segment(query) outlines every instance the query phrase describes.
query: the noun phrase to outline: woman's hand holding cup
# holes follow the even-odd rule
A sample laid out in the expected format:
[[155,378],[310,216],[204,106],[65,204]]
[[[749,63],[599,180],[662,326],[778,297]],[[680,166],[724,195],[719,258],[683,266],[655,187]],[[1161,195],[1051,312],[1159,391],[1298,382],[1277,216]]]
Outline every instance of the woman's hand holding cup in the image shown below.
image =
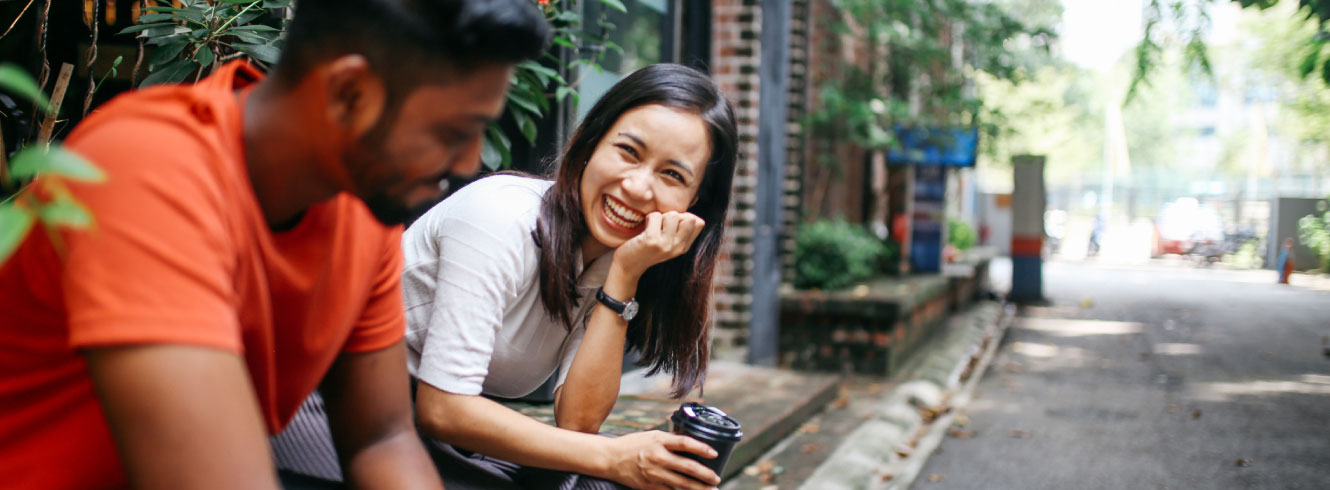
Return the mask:
[[716,458],[717,452],[706,444],[690,437],[658,431],[648,431],[630,434],[606,441],[610,446],[610,456],[609,479],[634,488],[654,490],[658,489],[701,490],[713,489],[721,482],[715,472],[698,462],[675,453],[691,453],[707,459]]

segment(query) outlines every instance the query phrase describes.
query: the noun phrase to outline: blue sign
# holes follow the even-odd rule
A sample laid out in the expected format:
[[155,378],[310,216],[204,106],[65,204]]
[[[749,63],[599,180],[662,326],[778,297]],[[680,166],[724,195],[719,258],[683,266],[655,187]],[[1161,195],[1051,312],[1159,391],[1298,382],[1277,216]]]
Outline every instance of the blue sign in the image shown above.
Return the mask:
[[890,164],[897,165],[913,164],[923,166],[972,167],[976,164],[978,136],[977,128],[953,128],[896,126],[895,131],[898,147],[888,151],[887,157]]

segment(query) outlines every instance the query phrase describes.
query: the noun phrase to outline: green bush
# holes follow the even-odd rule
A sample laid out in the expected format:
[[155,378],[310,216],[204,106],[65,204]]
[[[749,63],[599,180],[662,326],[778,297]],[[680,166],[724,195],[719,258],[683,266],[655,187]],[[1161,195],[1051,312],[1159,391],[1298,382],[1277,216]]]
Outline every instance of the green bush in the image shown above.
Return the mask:
[[953,218],[947,218],[948,234],[948,243],[952,245],[958,250],[966,250],[973,247],[977,241],[977,237],[972,227],[965,222],[961,220]]
[[803,289],[815,289],[832,290],[846,287],[879,273],[883,262],[889,254],[889,247],[860,226],[840,220],[820,220],[800,227],[797,232],[795,251],[795,287]]
[[1317,203],[1317,212],[1323,214],[1319,217],[1316,213],[1302,217],[1298,222],[1300,242],[1316,253],[1320,261],[1320,269],[1325,272],[1330,272],[1330,196]]

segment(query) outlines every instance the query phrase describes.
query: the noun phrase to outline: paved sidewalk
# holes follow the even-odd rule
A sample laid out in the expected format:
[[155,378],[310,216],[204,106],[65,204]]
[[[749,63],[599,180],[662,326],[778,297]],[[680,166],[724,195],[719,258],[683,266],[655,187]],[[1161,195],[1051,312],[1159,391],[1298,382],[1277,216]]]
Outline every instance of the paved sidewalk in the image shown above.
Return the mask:
[[1010,312],[997,303],[982,303],[967,311],[950,318],[946,329],[916,356],[892,381],[894,387],[878,397],[866,419],[844,438],[827,459],[812,472],[799,488],[814,490],[907,488],[918,473],[923,461],[941,437],[940,431],[951,424],[953,403],[964,403],[968,395],[966,390],[987,365]]

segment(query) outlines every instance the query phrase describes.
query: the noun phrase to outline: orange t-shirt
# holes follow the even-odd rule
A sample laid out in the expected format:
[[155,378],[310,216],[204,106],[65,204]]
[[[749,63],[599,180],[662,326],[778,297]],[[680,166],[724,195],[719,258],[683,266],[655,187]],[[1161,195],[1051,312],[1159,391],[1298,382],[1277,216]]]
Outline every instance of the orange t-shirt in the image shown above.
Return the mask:
[[250,184],[243,157],[241,95],[261,74],[242,62],[234,62],[194,86],[153,87],[114,99],[76,128],[66,142],[68,148],[92,161],[109,175],[104,183],[70,185],[75,195],[93,214],[97,223],[88,230],[61,233],[56,244],[37,227],[6,264],[0,267],[0,487],[49,489],[122,487],[126,480],[79,349],[130,344],[186,344],[221,349],[243,355],[269,432],[278,433],[341,352],[365,352],[389,347],[403,338],[405,326],[400,288],[401,228],[380,225],[359,200],[345,193],[311,207],[294,229],[278,233],[269,230]]

